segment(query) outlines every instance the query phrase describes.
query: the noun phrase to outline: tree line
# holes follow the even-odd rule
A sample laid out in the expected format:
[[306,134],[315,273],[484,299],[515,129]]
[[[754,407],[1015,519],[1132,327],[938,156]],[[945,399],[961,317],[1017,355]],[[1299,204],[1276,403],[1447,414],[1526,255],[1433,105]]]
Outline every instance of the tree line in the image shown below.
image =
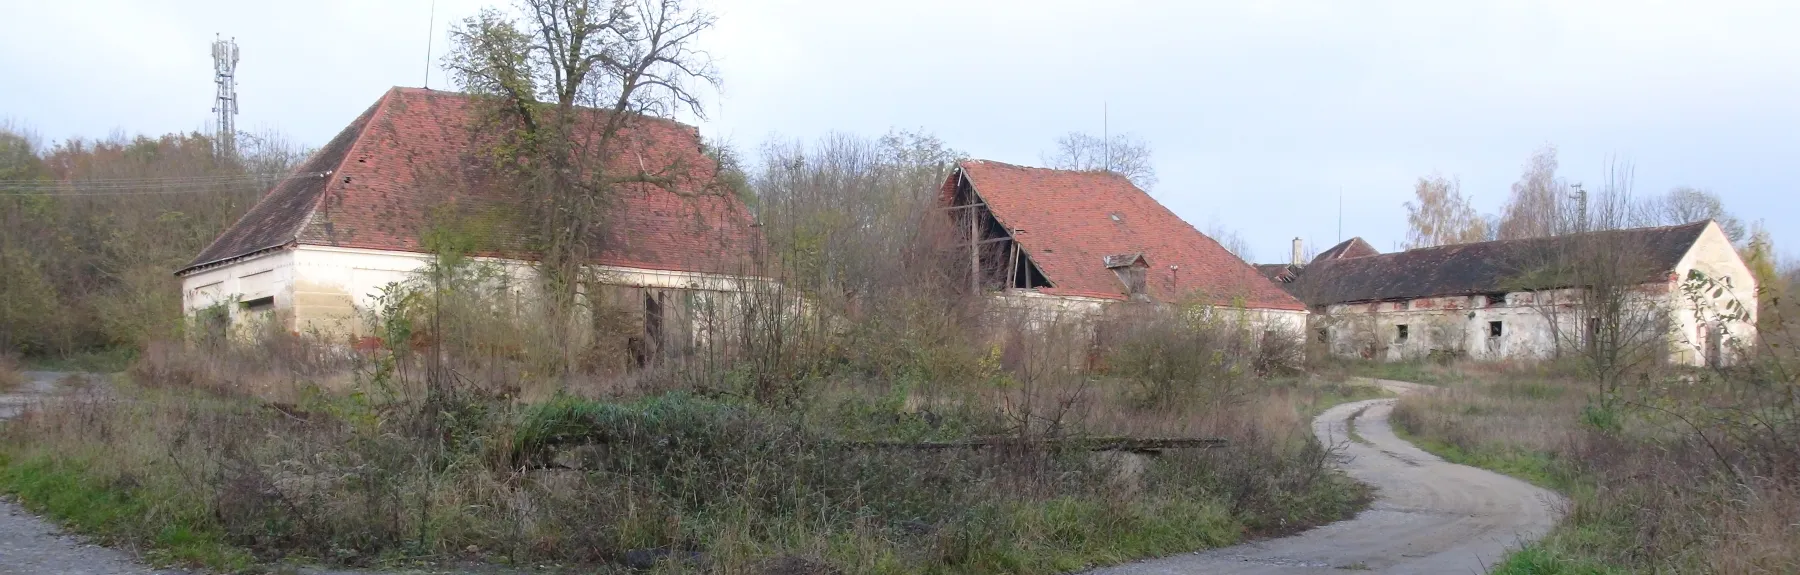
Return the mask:
[[1405,203],[1408,227],[1403,247],[1409,249],[1485,241],[1538,238],[1623,228],[1676,225],[1711,219],[1716,221],[1763,285],[1779,291],[1787,285],[1786,278],[1800,274],[1800,265],[1779,260],[1769,233],[1759,222],[1748,224],[1727,210],[1721,197],[1711,190],[1686,186],[1675,187],[1659,195],[1636,195],[1630,165],[1613,164],[1601,189],[1589,189],[1560,175],[1556,148],[1548,146],[1531,155],[1498,213],[1482,213],[1463,190],[1459,179],[1438,174],[1421,177],[1414,185],[1414,199]]
[[171,333],[182,308],[174,274],[304,158],[307,151],[276,132],[241,135],[239,154],[217,154],[212,137],[198,132],[134,137],[115,135],[102,139],[72,138],[48,145],[33,131],[13,123],[0,124],[0,248],[0,353],[52,356],[104,349],[131,348]]

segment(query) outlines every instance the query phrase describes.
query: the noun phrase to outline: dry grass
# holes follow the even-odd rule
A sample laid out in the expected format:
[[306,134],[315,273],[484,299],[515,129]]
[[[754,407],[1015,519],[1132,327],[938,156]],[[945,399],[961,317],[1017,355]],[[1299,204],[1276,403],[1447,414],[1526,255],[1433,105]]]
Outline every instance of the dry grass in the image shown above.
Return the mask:
[[[1367,491],[1329,468],[1328,452],[1308,434],[1310,416],[1328,404],[1376,394],[1371,388],[1296,377],[1269,379],[1219,365],[1201,366],[1177,399],[1147,406],[1131,375],[1075,371],[1051,341],[1014,342],[1011,354],[910,353],[946,364],[895,368],[896,377],[856,368],[783,382],[805,394],[767,404],[735,382],[758,379],[728,369],[703,386],[678,387],[686,378],[648,372],[626,379],[568,379],[580,393],[538,393],[504,362],[461,358],[447,396],[431,396],[420,365],[387,362],[383,351],[352,353],[286,334],[257,340],[149,347],[128,374],[136,386],[78,391],[10,424],[0,454],[0,485],[83,529],[158,552],[166,561],[227,567],[277,559],[369,566],[397,562],[577,563],[616,572],[647,557],[703,557],[700,563],[662,566],[672,572],[743,573],[790,556],[853,573],[1053,573],[1234,543],[1245,538],[1282,534],[1348,516],[1365,504]],[[1152,459],[1015,447],[953,453],[849,449],[839,439],[947,439],[977,436],[1045,437],[1090,435],[1225,436],[1227,449],[1170,452]],[[969,379],[918,379],[915,373],[962,374]],[[594,445],[566,445],[576,437],[598,440]]]
[[1582,380],[1544,368],[1495,371],[1465,365],[1466,378],[1435,393],[1407,395],[1393,414],[1397,427],[1427,448],[1455,461],[1495,469],[1565,491],[1572,497],[1568,517],[1550,536],[1515,555],[1496,572],[1510,574],[1643,572],[1718,573],[1788,573],[1800,571],[1800,512],[1794,496],[1800,483],[1791,449],[1765,443],[1775,437],[1795,438],[1792,417],[1777,410],[1743,411],[1744,405],[1779,406],[1783,387],[1739,378],[1743,374],[1671,373],[1665,383],[1632,386],[1617,412],[1599,410]]

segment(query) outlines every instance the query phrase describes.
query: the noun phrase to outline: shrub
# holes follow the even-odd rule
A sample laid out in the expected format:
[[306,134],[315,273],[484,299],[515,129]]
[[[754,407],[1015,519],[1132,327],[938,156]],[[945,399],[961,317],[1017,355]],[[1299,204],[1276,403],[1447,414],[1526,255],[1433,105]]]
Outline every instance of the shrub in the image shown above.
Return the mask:
[[0,353],[0,392],[12,392],[17,390],[25,384],[26,380],[21,363],[17,357],[10,354]]

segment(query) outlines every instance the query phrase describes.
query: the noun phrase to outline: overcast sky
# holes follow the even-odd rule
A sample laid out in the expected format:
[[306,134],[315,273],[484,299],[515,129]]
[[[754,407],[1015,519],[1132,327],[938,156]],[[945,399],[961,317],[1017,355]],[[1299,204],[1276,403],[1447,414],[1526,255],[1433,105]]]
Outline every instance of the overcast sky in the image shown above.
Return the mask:
[[[1283,261],[1294,235],[1321,247],[1339,239],[1339,194],[1343,237],[1361,235],[1383,250],[1398,247],[1414,180],[1434,172],[1456,177],[1484,211],[1496,211],[1534,149],[1558,147],[1565,177],[1596,187],[1610,158],[1633,165],[1639,195],[1685,185],[1712,189],[1744,220],[1764,220],[1791,258],[1800,246],[1800,2],[1315,2],[873,1],[733,0],[711,2],[720,24],[705,40],[725,79],[701,131],[750,153],[770,136],[811,139],[834,130],[873,135],[895,128],[924,129],[977,158],[1036,165],[1062,132],[1101,130],[1105,107],[1111,131],[1132,133],[1151,143],[1160,180],[1151,193],[1200,229],[1216,221],[1243,233],[1260,261]],[[454,0],[433,0],[315,0],[304,2],[7,0],[0,26],[0,118],[24,124],[48,139],[198,129],[209,119],[213,89],[209,44],[218,32],[240,43],[240,129],[274,128],[309,146],[325,142],[390,86],[425,83],[428,38],[442,56],[448,23],[490,2]],[[433,62],[432,88],[448,86]]]

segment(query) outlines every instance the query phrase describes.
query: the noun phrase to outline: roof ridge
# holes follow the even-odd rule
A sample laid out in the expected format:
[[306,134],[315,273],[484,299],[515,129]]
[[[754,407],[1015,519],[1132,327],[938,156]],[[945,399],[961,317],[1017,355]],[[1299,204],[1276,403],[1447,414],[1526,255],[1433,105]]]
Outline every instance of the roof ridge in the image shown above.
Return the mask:
[[[451,90],[437,90],[423,87],[397,86],[390,87],[389,92],[396,92],[404,94],[449,97],[471,99],[490,96]],[[693,130],[698,134],[699,127],[675,119],[638,112],[627,111],[622,113],[631,114],[640,119],[644,119],[671,124],[675,126]],[[574,108],[587,111],[606,113],[615,113],[610,109],[577,105]],[[543,104],[554,104],[546,102]]]
[[[331,154],[329,142],[313,151],[288,171],[288,176],[265,192],[262,197],[200,251],[201,256],[210,253],[221,244],[232,240],[231,232],[253,215],[254,211],[283,185],[282,181],[294,179],[293,175],[308,167],[313,160],[322,154]],[[312,205],[307,208],[307,214],[288,232],[278,235],[287,239],[268,245],[256,246],[246,253],[259,252],[298,241],[301,234],[310,223],[317,210],[317,205],[330,189],[330,178],[342,170],[343,158],[329,168],[316,176],[327,180]],[[192,269],[245,255],[236,254],[209,261],[199,261],[198,257],[176,272],[180,274]],[[387,99],[398,87],[391,88],[377,103],[375,111],[366,111],[372,121],[380,112],[380,108],[386,104]],[[367,130],[367,123],[363,123],[352,144],[353,152],[355,143],[359,143]]]
[[1709,219],[1679,224],[1608,229],[1569,233],[1557,235],[1522,238],[1498,239],[1473,242],[1456,243],[1405,249],[1397,252],[1384,253],[1375,255],[1393,255],[1406,253],[1495,244],[1520,243],[1526,242],[1543,241],[1597,234],[1628,232],[1642,232],[1668,230],[1674,230],[1689,227],[1704,227],[1715,220]]

